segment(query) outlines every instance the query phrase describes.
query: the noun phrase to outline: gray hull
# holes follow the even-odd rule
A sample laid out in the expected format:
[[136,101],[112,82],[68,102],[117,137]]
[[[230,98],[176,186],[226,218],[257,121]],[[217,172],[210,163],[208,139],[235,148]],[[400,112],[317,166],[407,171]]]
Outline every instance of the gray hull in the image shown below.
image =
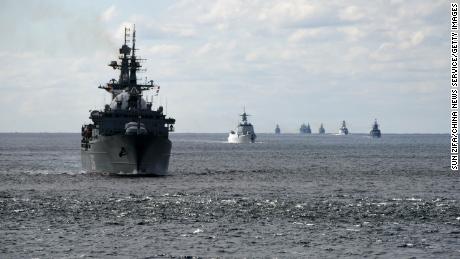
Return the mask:
[[381,133],[378,129],[377,131],[373,130],[370,132],[371,137],[378,138],[382,137],[381,136]]
[[92,172],[100,172],[121,175],[166,175],[168,171],[169,161],[171,149],[171,144],[170,140],[164,137],[141,135],[143,136],[116,135],[112,136],[100,136],[96,139],[91,141],[87,144],[82,144],[81,153],[83,171]]

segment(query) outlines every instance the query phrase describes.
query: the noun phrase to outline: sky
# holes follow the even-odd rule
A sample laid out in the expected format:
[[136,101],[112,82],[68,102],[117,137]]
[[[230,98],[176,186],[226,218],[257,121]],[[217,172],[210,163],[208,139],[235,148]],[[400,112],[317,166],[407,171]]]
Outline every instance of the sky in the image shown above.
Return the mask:
[[161,86],[160,95],[154,99],[155,105],[167,106],[167,115],[176,118],[176,132],[217,133],[228,132],[236,126],[244,106],[257,132],[273,132],[277,123],[283,132],[297,132],[302,122],[309,123],[315,132],[322,122],[328,132],[337,132],[342,120],[346,120],[350,133],[369,132],[375,117],[379,121],[383,133],[445,133],[449,132],[450,20],[450,1],[380,1],[235,0],[131,1],[4,1],[0,13],[0,60],[0,132],[79,132],[82,124],[89,122],[89,110],[101,109],[112,97],[97,87],[118,76],[117,71],[106,65],[112,60],[116,60],[123,36],[123,28],[136,26],[138,55],[146,60],[142,64],[146,71],[138,76],[151,79]]

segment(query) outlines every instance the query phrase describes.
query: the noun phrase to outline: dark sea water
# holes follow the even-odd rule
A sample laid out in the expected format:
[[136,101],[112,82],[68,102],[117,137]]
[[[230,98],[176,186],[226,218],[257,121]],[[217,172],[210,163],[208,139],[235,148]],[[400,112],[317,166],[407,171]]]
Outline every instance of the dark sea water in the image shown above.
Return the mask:
[[259,134],[258,143],[246,145],[226,144],[226,134],[172,134],[173,148],[170,164],[170,177],[121,177],[81,172],[78,134],[0,134],[0,258],[96,258],[117,257],[126,258],[199,256],[204,257],[260,257],[303,258],[307,257],[460,258],[460,174],[449,171],[449,135],[385,135],[380,139],[372,139],[364,135],[334,136],[312,136]]

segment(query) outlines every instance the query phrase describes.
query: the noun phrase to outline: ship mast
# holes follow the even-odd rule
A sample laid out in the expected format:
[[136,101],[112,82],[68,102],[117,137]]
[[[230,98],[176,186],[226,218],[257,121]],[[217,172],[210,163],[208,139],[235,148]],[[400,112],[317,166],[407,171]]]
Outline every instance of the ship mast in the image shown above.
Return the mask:
[[124,43],[120,49],[119,51],[122,56],[120,57],[121,61],[120,72],[119,80],[118,82],[120,86],[125,87],[127,86],[129,78],[129,61],[128,57],[131,53],[131,49],[127,46],[127,38],[129,30],[128,28],[125,28],[124,39]]
[[250,115],[246,114],[245,109],[245,105],[243,109],[243,111],[244,109],[243,114],[240,115],[242,118],[243,123],[246,124],[247,122],[247,116],[248,116]]
[[132,39],[132,52],[130,62],[130,87],[134,87],[137,86],[137,79],[136,72],[140,65],[136,58],[135,51],[135,44],[136,38],[135,40],[136,34],[135,26],[134,24]]
[[123,91],[129,91],[131,95],[136,96],[140,96],[142,91],[151,89],[156,87],[159,88],[159,86],[154,84],[153,80],[151,80],[147,83],[143,84],[137,84],[137,72],[141,66],[139,61],[142,59],[137,58],[135,54],[136,33],[135,24],[133,28],[132,41],[132,49],[127,45],[129,40],[128,40],[130,29],[125,27],[124,36],[124,43],[120,49],[119,49],[121,64],[116,61],[111,61],[109,65],[114,69],[120,69],[119,81],[117,81],[114,79],[110,80],[105,86],[99,86],[99,88],[104,89],[112,94],[112,99],[116,97],[120,93]]

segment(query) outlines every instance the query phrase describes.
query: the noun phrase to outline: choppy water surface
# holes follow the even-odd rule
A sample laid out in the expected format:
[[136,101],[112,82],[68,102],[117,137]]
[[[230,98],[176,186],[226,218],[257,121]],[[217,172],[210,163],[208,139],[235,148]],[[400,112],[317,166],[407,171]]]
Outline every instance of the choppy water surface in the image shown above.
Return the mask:
[[364,135],[336,136],[258,135],[258,143],[250,145],[226,144],[226,134],[172,134],[173,152],[170,164],[171,175],[166,177],[132,178],[82,173],[80,167],[79,134],[0,134],[0,258],[42,257],[169,257],[192,256],[215,257],[403,257],[460,258],[460,175],[449,171],[449,135],[384,135],[382,139],[371,139]]

